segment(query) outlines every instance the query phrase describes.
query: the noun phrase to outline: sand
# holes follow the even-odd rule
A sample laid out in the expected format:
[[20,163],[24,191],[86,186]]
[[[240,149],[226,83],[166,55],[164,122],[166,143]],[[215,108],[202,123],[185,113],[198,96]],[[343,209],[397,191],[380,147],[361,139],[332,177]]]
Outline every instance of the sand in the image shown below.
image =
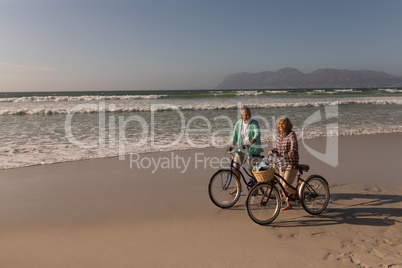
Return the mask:
[[[311,170],[304,175],[322,174],[330,183],[331,199],[328,208],[321,216],[311,216],[302,207],[282,212],[274,222],[266,226],[256,225],[248,216],[244,206],[246,192],[233,208],[224,210],[213,205],[208,196],[208,181],[218,167],[204,167],[200,160],[209,157],[206,162],[210,164],[218,157],[223,157],[223,150],[214,148],[138,155],[144,165],[153,159],[177,159],[175,167],[160,166],[153,174],[153,166],[146,168],[130,167],[129,156],[124,162],[115,158],[90,160],[5,170],[0,170],[0,267],[247,267],[260,266],[287,267],[294,265],[301,267],[402,267],[402,185],[400,172],[401,160],[400,154],[402,133],[391,134],[339,137],[339,165],[335,168],[313,157],[300,142],[301,162],[311,165]],[[306,141],[308,146],[324,152],[325,138]],[[190,159],[187,170],[181,162],[181,158]]]

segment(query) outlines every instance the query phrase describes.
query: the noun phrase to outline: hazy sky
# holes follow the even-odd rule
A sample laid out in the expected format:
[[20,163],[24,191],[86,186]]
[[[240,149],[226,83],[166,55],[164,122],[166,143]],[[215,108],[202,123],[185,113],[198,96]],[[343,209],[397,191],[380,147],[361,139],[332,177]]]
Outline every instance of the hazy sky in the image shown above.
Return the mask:
[[45,1],[25,0],[0,0],[0,91],[112,90],[195,89],[215,88],[226,75],[238,72],[250,72],[273,71],[286,67],[294,67],[305,73],[321,68],[332,68],[356,70],[367,69],[386,72],[396,75],[402,75],[402,1],[398,0],[315,0],[274,1],[232,0],[136,0],[128,1],[51,0]]

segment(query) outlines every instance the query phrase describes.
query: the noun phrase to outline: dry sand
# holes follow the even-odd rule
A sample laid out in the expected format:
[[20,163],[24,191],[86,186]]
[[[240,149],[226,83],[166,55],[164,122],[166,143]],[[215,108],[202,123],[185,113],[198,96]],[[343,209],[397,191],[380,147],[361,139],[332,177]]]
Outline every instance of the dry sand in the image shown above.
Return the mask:
[[[189,168],[184,172],[183,168],[159,169],[152,174],[153,167],[146,169],[130,168],[129,158],[122,162],[115,158],[90,160],[0,171],[0,267],[247,267],[260,266],[287,267],[294,265],[301,267],[402,267],[402,188],[400,168],[402,161],[400,155],[402,133],[392,134],[343,137],[339,138],[339,164],[336,168],[325,164],[311,155],[300,145],[302,163],[310,164],[311,170],[304,175],[321,174],[329,181],[331,192],[330,204],[325,212],[318,216],[309,215],[301,207],[281,213],[271,225],[259,226],[249,219],[244,205],[245,192],[238,204],[230,209],[223,210],[215,207],[209,199],[207,190],[208,182],[215,168],[196,166],[195,158],[223,156],[223,149],[208,149],[174,152],[173,156],[191,160]],[[309,146],[323,151],[326,139],[308,140]],[[172,157],[172,153],[142,154],[140,159],[147,158]]]

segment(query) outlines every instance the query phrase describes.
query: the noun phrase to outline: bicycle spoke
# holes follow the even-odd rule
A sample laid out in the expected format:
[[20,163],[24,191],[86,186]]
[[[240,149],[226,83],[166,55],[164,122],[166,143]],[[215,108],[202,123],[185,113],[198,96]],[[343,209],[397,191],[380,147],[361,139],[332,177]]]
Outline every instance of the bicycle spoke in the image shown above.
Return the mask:
[[307,212],[314,215],[319,214],[324,211],[328,204],[330,196],[329,188],[326,182],[322,177],[317,175],[312,175],[314,176],[309,177],[306,181],[302,187],[302,194],[301,201],[303,206]]
[[259,224],[268,224],[274,220],[278,216],[280,209],[280,198],[278,190],[270,185],[266,183],[260,183],[253,187],[249,193],[246,203],[246,207],[249,215],[251,219],[255,222]]
[[212,176],[209,185],[209,195],[213,203],[219,207],[224,208],[228,208],[232,206],[237,202],[240,197],[240,183],[236,175],[229,170],[220,170]]

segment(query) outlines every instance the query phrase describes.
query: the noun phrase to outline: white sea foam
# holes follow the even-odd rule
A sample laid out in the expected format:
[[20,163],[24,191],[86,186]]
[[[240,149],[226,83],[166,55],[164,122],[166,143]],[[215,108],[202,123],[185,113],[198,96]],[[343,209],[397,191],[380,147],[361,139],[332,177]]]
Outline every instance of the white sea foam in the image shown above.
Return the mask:
[[274,94],[281,94],[288,93],[288,91],[282,90],[269,90],[265,91],[265,93]]
[[379,89],[379,91],[381,91],[389,93],[402,93],[402,89],[391,89],[387,88],[389,89]]
[[209,93],[210,93],[215,96],[216,96],[220,95],[224,93],[223,91],[209,91]]
[[[117,148],[87,149],[83,149],[76,147],[71,144],[58,144],[50,146],[42,145],[28,145],[8,147],[0,147],[0,169],[5,169],[39,165],[76,161],[89,159],[113,157],[118,156],[118,152]],[[339,132],[338,136],[366,135],[375,134],[400,133],[402,130],[401,126],[389,127],[351,129],[343,130]],[[184,141],[170,148],[159,148],[161,149],[152,148],[147,144],[139,148],[128,149],[126,153],[134,152],[138,153],[183,150],[194,149],[191,145]],[[326,133],[318,129],[310,131],[304,135],[304,139],[321,138],[326,137]],[[273,142],[272,135],[262,136],[262,143]],[[208,144],[212,147],[208,138],[204,140],[199,139],[198,142]],[[299,138],[301,138],[301,133],[296,131]],[[172,142],[167,140],[164,142]]]
[[257,96],[263,94],[263,92],[259,91],[240,91],[236,92],[236,95],[239,96]]
[[309,95],[318,93],[323,94],[329,94],[329,95],[341,93],[360,93],[364,92],[362,90],[352,89],[338,89],[332,90],[316,89],[316,90],[305,92]]
[[[151,104],[147,103],[134,105],[129,103],[110,106],[106,105],[105,110],[107,112],[137,112],[162,111],[176,110],[191,111],[232,109],[238,109],[238,103],[233,103],[224,104],[218,101],[213,102],[209,101],[204,101],[185,104],[157,105],[152,106]],[[19,108],[0,109],[0,115],[48,115],[67,114],[72,107],[68,106],[63,107],[58,105],[57,107],[49,107]],[[294,102],[284,102],[266,103],[263,101],[256,101],[255,104],[250,104],[249,108],[277,108],[318,107],[331,104],[334,100],[319,101],[309,100],[304,101]],[[339,105],[363,104],[380,105],[402,105],[402,98],[388,98],[378,98],[372,99],[368,98],[352,99],[345,99],[337,101]],[[99,108],[85,108],[77,111],[77,113],[99,113]]]
[[112,95],[108,96],[96,95],[85,95],[81,96],[34,96],[24,97],[4,98],[0,98],[0,102],[56,102],[79,101],[84,101],[88,102],[92,101],[113,100],[125,100],[148,99],[157,99],[166,97],[169,95]]
[[355,92],[353,93],[358,92],[362,92],[361,90],[351,89],[336,89],[335,92],[345,93],[350,92]]

